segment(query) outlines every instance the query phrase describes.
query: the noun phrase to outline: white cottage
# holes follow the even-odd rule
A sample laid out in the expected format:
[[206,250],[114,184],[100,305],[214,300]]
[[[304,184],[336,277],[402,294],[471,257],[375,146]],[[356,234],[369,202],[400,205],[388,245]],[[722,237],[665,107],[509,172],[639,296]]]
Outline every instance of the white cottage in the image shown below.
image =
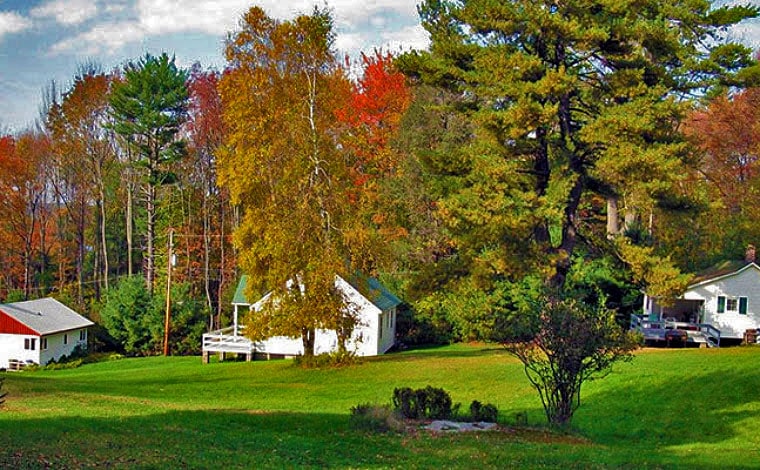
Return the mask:
[[87,347],[87,329],[94,323],[53,298],[45,298],[35,300],[5,304],[0,304],[0,368],[8,368],[11,363],[32,363],[44,365],[54,359],[58,360],[65,355],[70,355],[77,346]]
[[[347,348],[360,356],[373,356],[385,353],[394,345],[397,317],[397,308],[401,301],[374,278],[358,278],[352,284],[336,274],[335,286],[348,300],[358,312],[359,324],[354,330]],[[203,353],[206,361],[210,352],[230,352],[245,353],[250,359],[255,352],[266,356],[289,357],[303,354],[303,346],[301,338],[275,337],[253,343],[243,336],[238,322],[241,315],[240,309],[254,312],[260,310],[267,298],[266,296],[252,304],[246,297],[245,292],[249,276],[243,275],[236,291],[233,301],[234,311],[233,326],[204,335]],[[315,337],[315,354],[330,353],[338,350],[337,334],[331,330],[317,330]]]
[[670,306],[662,306],[653,298],[644,296],[644,321],[669,323],[674,327],[688,329],[690,325],[705,330],[712,328],[719,332],[719,339],[724,344],[737,343],[742,340],[747,329],[760,329],[760,266],[756,264],[754,247],[748,247],[746,260],[724,262],[696,276],[685,292],[683,296]]

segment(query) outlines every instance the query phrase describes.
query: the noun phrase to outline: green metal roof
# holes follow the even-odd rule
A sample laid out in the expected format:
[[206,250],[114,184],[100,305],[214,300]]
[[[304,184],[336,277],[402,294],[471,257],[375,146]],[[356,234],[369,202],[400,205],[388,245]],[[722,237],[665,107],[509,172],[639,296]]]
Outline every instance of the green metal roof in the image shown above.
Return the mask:
[[241,278],[235,292],[232,303],[237,304],[250,305],[250,303],[247,299],[245,292],[247,286],[248,280],[248,275],[244,274]]
[[[397,306],[403,302],[381,284],[378,280],[374,278],[357,275],[352,277],[349,283],[371,302],[380,309],[384,311]],[[250,305],[245,293],[249,277],[244,274],[241,278],[237,287],[232,303],[235,304]]]
[[399,305],[403,302],[392,293],[376,279],[372,277],[366,277],[358,275],[351,278],[350,284],[356,288],[360,293],[381,310],[385,311]]

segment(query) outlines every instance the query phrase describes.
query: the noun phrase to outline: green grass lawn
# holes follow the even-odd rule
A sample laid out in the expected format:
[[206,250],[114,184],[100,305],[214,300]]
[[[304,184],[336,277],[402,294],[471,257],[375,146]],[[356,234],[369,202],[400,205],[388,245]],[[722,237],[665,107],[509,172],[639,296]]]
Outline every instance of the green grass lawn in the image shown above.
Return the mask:
[[[520,364],[496,347],[459,345],[383,356],[343,369],[303,370],[293,367],[290,361],[202,363],[199,357],[126,359],[83,366],[77,369],[6,374],[5,390],[9,392],[5,407],[0,410],[0,468],[63,468],[96,467],[125,468],[577,468],[760,468],[760,348],[728,348],[717,350],[649,350],[641,352],[632,363],[619,365],[611,376],[585,385],[582,406],[575,416],[573,434],[561,435],[546,432],[541,404],[525,378]],[[498,405],[502,423],[510,426],[516,413],[527,412],[530,428],[488,433],[434,436],[425,432],[403,435],[371,435],[348,429],[349,408],[362,402],[388,403],[395,386],[423,387],[428,384],[445,389],[466,408],[473,399]]]

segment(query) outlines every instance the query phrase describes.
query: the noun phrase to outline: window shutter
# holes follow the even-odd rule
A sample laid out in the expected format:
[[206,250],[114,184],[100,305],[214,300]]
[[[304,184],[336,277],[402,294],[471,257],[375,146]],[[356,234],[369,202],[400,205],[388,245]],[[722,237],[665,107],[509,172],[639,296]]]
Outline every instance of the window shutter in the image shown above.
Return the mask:
[[725,296],[718,296],[717,301],[717,313],[723,313],[725,312],[725,308],[726,300]]
[[746,297],[740,297],[739,300],[739,313],[742,314],[747,314],[748,302],[748,298]]

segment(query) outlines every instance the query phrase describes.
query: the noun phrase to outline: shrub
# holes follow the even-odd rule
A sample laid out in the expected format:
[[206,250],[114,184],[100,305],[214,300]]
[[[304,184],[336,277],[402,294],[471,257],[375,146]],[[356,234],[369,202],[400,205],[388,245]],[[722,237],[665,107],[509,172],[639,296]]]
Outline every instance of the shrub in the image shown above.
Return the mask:
[[104,306],[101,311],[103,324],[108,332],[121,347],[123,351],[130,355],[141,355],[160,351],[163,329],[163,316],[151,306],[151,295],[147,288],[143,277],[135,275],[121,280],[115,287],[111,287],[106,293]]
[[470,418],[472,421],[495,422],[497,421],[498,411],[495,405],[491,404],[481,404],[479,401],[475,400],[470,404]]
[[581,386],[587,381],[605,376],[611,372],[613,364],[620,361],[630,361],[633,357],[632,352],[640,345],[638,336],[622,329],[616,324],[614,312],[604,307],[585,304],[572,297],[547,297],[536,302],[533,308],[516,317],[513,327],[516,341],[505,343],[507,351],[523,363],[525,372],[530,382],[539,394],[548,422],[553,426],[561,428],[569,426],[574,413],[581,404]]
[[435,388],[429,385],[423,389],[412,390],[408,387],[394,389],[393,398],[393,406],[404,418],[411,419],[443,419],[451,417],[452,413],[452,401],[450,395],[444,390],[440,388]]
[[451,417],[452,413],[452,401],[449,393],[440,388],[434,388],[428,385],[425,389],[426,404],[424,408],[426,417],[432,419],[443,419]]
[[[101,313],[101,317],[108,335],[98,339],[107,342],[115,341],[121,351],[129,355],[147,355],[160,353],[163,349],[166,299],[163,292],[149,293],[142,276],[133,276],[124,279],[107,291]],[[203,333],[206,327],[207,310],[204,303],[192,297],[189,284],[181,283],[172,286],[171,298],[170,353],[176,355],[199,353]]]
[[392,400],[394,409],[398,411],[404,418],[411,419],[418,419],[420,415],[419,408],[418,410],[416,396],[413,390],[407,386],[402,388],[395,388],[393,394],[393,398]]
[[46,365],[37,367],[38,370],[53,370],[72,369],[77,368],[83,364],[83,359],[75,359],[73,360],[69,359],[63,360],[63,357],[62,360],[58,362],[52,361]]
[[388,432],[398,432],[404,430],[404,424],[397,412],[395,412],[387,405],[361,404],[351,408],[351,413],[349,423],[350,427],[355,430],[362,431],[385,433]]

